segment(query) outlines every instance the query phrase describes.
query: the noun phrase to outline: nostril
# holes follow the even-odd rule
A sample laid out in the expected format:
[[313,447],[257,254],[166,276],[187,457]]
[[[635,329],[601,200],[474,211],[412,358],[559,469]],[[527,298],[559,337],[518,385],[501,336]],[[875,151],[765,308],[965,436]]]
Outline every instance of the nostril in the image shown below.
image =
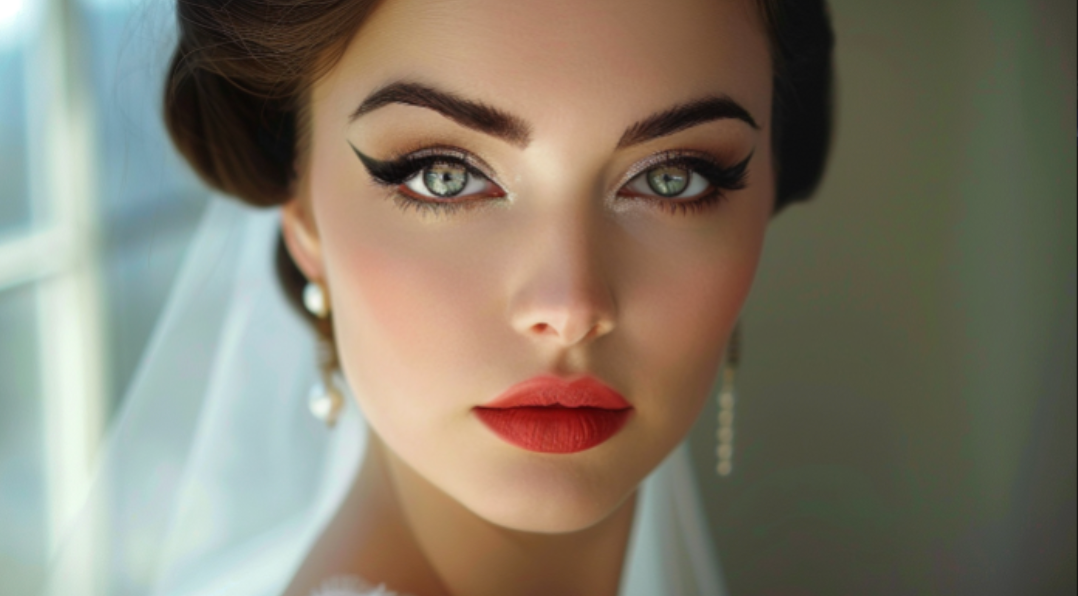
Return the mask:
[[542,335],[547,334],[550,328],[550,326],[546,323],[538,323],[532,327],[537,334]]

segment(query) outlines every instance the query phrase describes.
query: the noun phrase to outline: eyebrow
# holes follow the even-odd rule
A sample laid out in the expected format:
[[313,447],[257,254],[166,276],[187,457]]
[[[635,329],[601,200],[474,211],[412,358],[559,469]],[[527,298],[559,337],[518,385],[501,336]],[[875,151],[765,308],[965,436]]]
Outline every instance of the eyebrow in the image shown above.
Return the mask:
[[486,104],[460,97],[452,93],[417,83],[395,82],[379,89],[368,96],[350,117],[349,122],[353,122],[360,117],[386,105],[398,103],[431,109],[464,126],[505,140],[524,149],[531,141],[531,128],[524,120]]
[[[395,82],[382,87],[370,94],[350,116],[350,123],[364,115],[390,104],[402,104],[431,109],[464,126],[504,140],[520,148],[530,145],[532,129],[522,118],[481,102],[467,99],[450,92],[414,82]],[[748,111],[728,96],[707,96],[700,99],[678,105],[649,116],[628,127],[617,144],[617,148],[621,149],[673,134],[698,125],[717,120],[734,119],[743,121],[755,130],[759,130],[759,126]]]
[[709,96],[697,100],[675,106],[667,110],[651,115],[629,127],[618,142],[617,148],[620,149],[673,134],[680,131],[712,121],[730,119],[742,120],[755,130],[759,130],[759,126],[748,111],[734,100],[726,96]]

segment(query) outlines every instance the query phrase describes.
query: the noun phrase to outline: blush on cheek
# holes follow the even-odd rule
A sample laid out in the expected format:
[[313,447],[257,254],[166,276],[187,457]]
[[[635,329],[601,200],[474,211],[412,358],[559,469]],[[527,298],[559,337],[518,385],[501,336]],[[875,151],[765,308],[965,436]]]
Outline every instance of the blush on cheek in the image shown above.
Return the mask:
[[443,255],[420,254],[399,245],[380,246],[374,232],[365,242],[350,238],[334,249],[329,271],[338,345],[343,366],[351,381],[379,399],[393,400],[393,409],[405,409],[423,419],[435,410],[456,404],[459,400],[447,391],[469,387],[468,379],[477,361],[481,361],[481,346],[476,345],[479,328],[490,325],[490,312],[483,309],[481,284],[461,283],[466,274],[446,263]]
[[[362,364],[365,369],[377,371],[388,365],[395,369],[410,368],[421,363],[430,363],[429,358],[424,358],[425,349],[439,344],[439,333],[445,327],[433,323],[438,318],[432,311],[429,291],[430,280],[422,277],[421,272],[410,268],[409,263],[379,250],[351,250],[339,257],[331,277],[339,344],[346,350],[363,352],[363,357],[349,359],[349,364]],[[386,371],[377,376],[392,376]]]

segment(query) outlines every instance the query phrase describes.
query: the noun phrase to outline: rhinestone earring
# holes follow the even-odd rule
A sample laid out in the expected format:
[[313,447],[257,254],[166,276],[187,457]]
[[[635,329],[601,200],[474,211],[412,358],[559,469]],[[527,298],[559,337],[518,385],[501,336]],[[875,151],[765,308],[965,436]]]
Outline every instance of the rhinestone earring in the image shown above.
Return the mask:
[[735,326],[727,346],[725,362],[722,375],[722,385],[718,400],[717,459],[718,458],[717,472],[720,477],[728,477],[733,470],[734,434],[734,407],[736,403],[735,384],[737,370],[740,361],[741,341],[741,325],[740,321]]
[[[344,402],[342,395],[334,380],[334,371],[337,367],[335,352],[332,342],[319,334],[319,344],[320,380],[311,389],[308,395],[308,406],[313,416],[323,422],[329,428],[333,428],[343,408]],[[321,320],[328,319],[330,312],[330,304],[324,288],[317,282],[309,282],[305,287],[303,293],[303,305],[312,315]]]

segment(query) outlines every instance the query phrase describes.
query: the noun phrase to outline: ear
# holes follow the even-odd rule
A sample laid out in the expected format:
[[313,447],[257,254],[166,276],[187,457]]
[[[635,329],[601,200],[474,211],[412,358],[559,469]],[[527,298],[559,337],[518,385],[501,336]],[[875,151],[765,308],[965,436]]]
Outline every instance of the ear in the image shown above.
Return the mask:
[[324,283],[325,273],[323,261],[322,246],[310,207],[310,203],[300,198],[295,198],[282,206],[281,213],[282,232],[285,244],[292,259],[308,280]]

